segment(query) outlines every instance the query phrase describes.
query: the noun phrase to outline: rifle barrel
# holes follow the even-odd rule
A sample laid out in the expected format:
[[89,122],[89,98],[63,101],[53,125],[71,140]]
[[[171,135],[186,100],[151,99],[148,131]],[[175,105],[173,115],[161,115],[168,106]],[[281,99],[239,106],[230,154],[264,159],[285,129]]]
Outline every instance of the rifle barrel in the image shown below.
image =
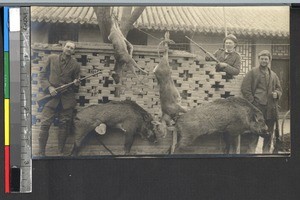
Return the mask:
[[[69,82],[71,83],[68,83],[64,85],[58,87],[55,89],[59,92],[63,92],[58,90],[62,90],[65,89],[74,84],[74,82]],[[53,98],[52,97],[50,94],[48,94],[46,95],[41,98],[37,100],[38,104],[44,100],[49,98]],[[99,71],[95,73],[84,77],[79,79],[79,81],[81,81],[91,77],[100,73],[102,72],[100,71]]]
[[103,71],[99,71],[97,72],[92,74],[79,79],[79,81],[81,81],[91,77],[98,74],[102,72]]
[[215,59],[215,56],[206,50],[194,41],[190,38],[188,36],[184,36],[198,47],[205,53],[209,55],[215,62],[219,63],[219,61],[216,57]]
[[190,38],[188,36],[184,36],[198,47],[205,53],[207,53],[207,51],[202,47]]

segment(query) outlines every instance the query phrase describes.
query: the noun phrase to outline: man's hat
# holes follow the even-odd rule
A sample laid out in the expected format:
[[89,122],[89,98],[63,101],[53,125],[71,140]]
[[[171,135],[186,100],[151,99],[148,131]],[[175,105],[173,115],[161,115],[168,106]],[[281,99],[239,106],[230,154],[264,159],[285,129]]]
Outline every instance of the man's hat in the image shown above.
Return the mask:
[[238,41],[236,37],[237,36],[232,35],[234,34],[230,34],[228,35],[223,39],[223,43],[226,43],[224,42],[228,39],[232,40],[236,45],[238,42]]
[[263,50],[258,54],[258,58],[261,56],[268,56],[271,61],[272,58],[271,53],[267,50]]

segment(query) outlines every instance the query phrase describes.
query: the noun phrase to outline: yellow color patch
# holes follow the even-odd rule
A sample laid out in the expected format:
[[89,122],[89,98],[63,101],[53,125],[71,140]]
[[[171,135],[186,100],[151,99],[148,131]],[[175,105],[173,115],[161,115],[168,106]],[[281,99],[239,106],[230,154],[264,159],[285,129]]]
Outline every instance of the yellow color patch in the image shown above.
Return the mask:
[[5,99],[4,102],[4,117],[5,123],[4,121],[5,131],[4,129],[5,135],[4,134],[5,139],[5,146],[10,145],[10,104],[9,106],[10,102],[9,99]]

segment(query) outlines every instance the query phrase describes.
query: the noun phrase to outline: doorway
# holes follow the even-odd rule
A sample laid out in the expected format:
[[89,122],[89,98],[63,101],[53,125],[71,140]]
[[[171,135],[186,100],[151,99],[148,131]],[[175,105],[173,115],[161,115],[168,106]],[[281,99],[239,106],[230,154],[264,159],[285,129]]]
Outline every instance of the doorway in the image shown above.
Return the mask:
[[279,102],[280,109],[278,110],[281,112],[285,112],[289,110],[290,108],[290,75],[289,77],[290,71],[289,64],[290,64],[288,59],[273,59],[272,62],[271,66],[272,70],[276,73],[280,80],[281,85],[282,89],[282,96]]

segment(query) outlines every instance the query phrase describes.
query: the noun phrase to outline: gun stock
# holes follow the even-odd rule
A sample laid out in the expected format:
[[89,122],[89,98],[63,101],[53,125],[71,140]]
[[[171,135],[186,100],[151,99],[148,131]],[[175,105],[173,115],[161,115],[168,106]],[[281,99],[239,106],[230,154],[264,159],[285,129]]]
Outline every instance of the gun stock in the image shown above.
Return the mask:
[[37,105],[38,103],[39,107],[43,107],[52,97],[50,94],[48,95],[46,95],[42,97],[37,100]]
[[278,114],[278,104],[277,100],[273,100],[275,101],[275,112],[276,116],[275,127],[274,135],[275,133],[275,140],[273,153],[278,153],[282,146],[282,141],[280,139],[279,127]]

